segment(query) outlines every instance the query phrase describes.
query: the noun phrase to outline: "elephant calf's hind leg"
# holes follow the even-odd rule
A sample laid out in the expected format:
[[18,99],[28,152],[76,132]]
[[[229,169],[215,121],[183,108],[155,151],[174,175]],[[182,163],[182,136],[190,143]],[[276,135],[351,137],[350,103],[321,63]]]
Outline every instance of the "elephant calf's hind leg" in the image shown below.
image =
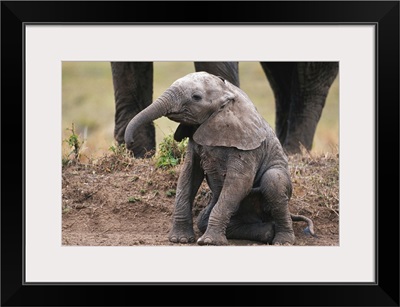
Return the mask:
[[288,202],[290,198],[292,189],[289,173],[283,169],[276,168],[268,170],[264,175],[262,179],[261,190],[264,198],[268,207],[264,209],[270,211],[272,220],[275,222],[275,236],[272,243],[275,244],[292,244],[295,242],[295,238],[291,216],[288,205]]

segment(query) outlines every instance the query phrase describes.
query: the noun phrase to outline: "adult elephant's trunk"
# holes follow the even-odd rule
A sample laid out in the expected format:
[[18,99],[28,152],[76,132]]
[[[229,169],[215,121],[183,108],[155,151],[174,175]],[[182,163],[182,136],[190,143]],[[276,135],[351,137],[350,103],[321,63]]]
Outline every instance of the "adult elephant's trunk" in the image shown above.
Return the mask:
[[124,137],[126,145],[129,150],[132,150],[135,144],[136,132],[142,125],[149,123],[162,116],[166,115],[172,111],[177,98],[174,88],[169,88],[155,101],[149,106],[136,115],[129,123],[126,128]]

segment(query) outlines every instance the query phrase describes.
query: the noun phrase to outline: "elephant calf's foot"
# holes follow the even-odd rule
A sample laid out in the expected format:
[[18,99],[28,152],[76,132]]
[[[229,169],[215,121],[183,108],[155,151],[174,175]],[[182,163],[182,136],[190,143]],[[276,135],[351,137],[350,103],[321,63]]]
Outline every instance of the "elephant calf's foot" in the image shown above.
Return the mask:
[[174,225],[172,230],[170,232],[168,237],[170,242],[175,243],[184,243],[182,244],[189,243],[194,243],[195,241],[195,237],[192,225],[188,226],[180,226]]
[[198,244],[201,245],[228,245],[228,241],[225,235],[212,231],[207,230],[197,241]]
[[281,231],[276,233],[274,238],[272,242],[275,245],[293,245],[295,241],[295,236],[293,231],[289,231],[285,232]]

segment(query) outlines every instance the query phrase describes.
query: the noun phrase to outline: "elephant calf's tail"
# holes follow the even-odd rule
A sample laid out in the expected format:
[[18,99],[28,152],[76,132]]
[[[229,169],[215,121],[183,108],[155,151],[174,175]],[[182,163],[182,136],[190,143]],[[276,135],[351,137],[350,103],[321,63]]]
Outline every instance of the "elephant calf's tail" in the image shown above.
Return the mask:
[[317,237],[314,230],[314,226],[312,221],[311,219],[306,217],[302,215],[297,215],[291,214],[291,217],[292,221],[303,221],[307,223],[308,225],[308,226],[305,230],[305,232],[307,232],[312,235],[312,236]]

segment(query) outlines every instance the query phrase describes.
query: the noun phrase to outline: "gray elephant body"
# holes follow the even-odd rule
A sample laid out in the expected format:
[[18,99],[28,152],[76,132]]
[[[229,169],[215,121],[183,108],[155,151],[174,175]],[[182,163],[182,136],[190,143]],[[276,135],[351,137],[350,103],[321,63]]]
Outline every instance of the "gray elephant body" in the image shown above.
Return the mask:
[[[198,228],[204,233],[209,226],[215,225],[219,229],[208,238],[209,234],[204,235],[197,243],[201,244],[211,244],[222,245],[227,243],[224,237],[215,234],[224,231],[227,239],[243,239],[271,243],[274,239],[274,223],[278,216],[271,217],[271,208],[277,208],[280,212],[279,217],[283,222],[286,233],[284,243],[294,243],[294,238],[289,213],[285,208],[291,196],[292,188],[285,155],[271,128],[267,137],[258,148],[250,150],[241,150],[234,147],[204,146],[197,144],[193,140],[189,141],[193,145],[192,161],[198,161],[206,177],[207,182],[212,192],[213,198],[207,207],[198,218]],[[177,237],[171,240],[178,242],[188,240],[184,235],[180,234],[178,230],[172,230],[170,237]],[[185,171],[181,180],[187,180]],[[259,190],[258,196],[250,191]]]
[[198,190],[205,177],[213,194],[212,200],[200,215],[198,222],[199,229],[205,233],[196,241],[201,245],[224,245],[228,243],[227,238],[236,239],[245,239],[277,244],[293,244],[295,239],[291,216],[288,206],[292,191],[292,187],[286,154],[273,130],[257,111],[254,105],[246,94],[240,89],[224,79],[205,72],[198,72],[186,76],[176,81],[150,106],[141,112],[130,121],[125,133],[125,142],[131,146],[134,141],[135,131],[145,124],[161,116],[165,116],[180,123],[175,134],[175,139],[180,140],[185,137],[189,137],[188,147],[181,173],[178,180],[172,229],[169,235],[169,241],[177,243],[195,242],[192,217],[192,205]]

